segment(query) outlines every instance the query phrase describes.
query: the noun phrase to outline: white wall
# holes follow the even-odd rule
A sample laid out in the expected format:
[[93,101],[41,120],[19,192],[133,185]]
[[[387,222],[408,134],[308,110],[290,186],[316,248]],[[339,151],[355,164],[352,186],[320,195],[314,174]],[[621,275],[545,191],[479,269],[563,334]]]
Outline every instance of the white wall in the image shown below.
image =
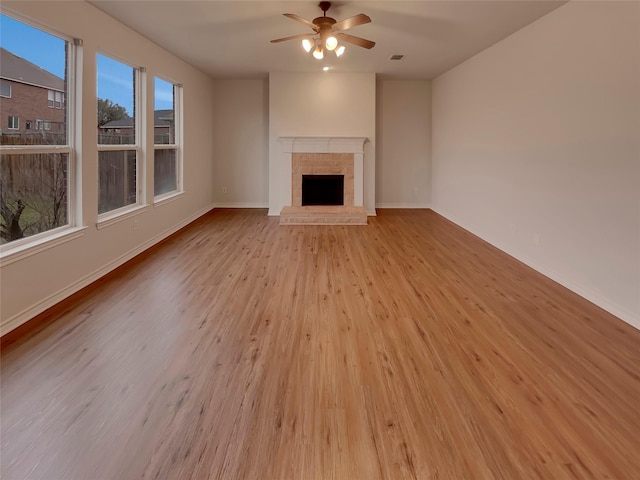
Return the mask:
[[[426,208],[430,205],[431,172],[431,82],[424,80],[378,80],[376,86],[376,130],[375,205],[383,208]],[[215,158],[215,205],[221,207],[265,207],[269,200],[268,176],[269,80],[251,79],[215,80],[214,144]],[[335,104],[328,103],[310,117],[315,121],[320,121],[319,115],[330,115],[328,122],[336,114],[325,107],[335,108]],[[305,105],[308,101],[309,81],[305,74],[299,77]],[[316,125],[307,125],[309,133],[317,131]],[[287,105],[284,115],[291,114],[291,107]],[[316,75],[321,80],[326,79],[328,74]],[[275,116],[282,116],[282,111],[273,111]],[[333,76],[334,80],[340,81],[341,76]],[[349,121],[353,120],[351,111]]]
[[215,185],[214,199],[216,207],[268,207],[268,130],[269,126],[268,93],[268,79],[235,79],[233,80],[215,80],[214,85],[215,96],[214,123]]
[[[17,2],[3,1],[4,12],[22,14],[27,18],[60,33],[83,40],[82,56],[84,65],[82,77],[82,96],[80,100],[82,144],[77,156],[81,162],[83,224],[87,227],[80,237],[20,260],[9,263],[4,258],[0,268],[1,282],[1,331],[5,333],[96,279],[210,209],[213,202],[213,148],[211,130],[213,123],[213,83],[211,79],[85,2]],[[101,229],[96,229],[97,213],[96,79],[96,54],[98,50],[147,68],[147,117],[153,119],[153,76],[161,75],[184,85],[184,194],[171,202],[149,207],[135,216]],[[152,202],[153,180],[150,175],[147,182],[147,201]],[[146,150],[152,152],[152,126],[148,126]],[[153,174],[152,155],[146,157],[146,170]],[[133,220],[139,221],[139,229],[133,230]]]
[[640,2],[570,2],[434,80],[433,89],[433,205],[438,212],[640,329]]
[[379,80],[377,84],[376,206],[382,208],[426,208],[430,205],[431,189],[431,82],[423,80]]
[[291,204],[290,191],[291,178],[287,176],[282,164],[283,160],[279,137],[307,136],[364,137],[369,139],[364,148],[364,206],[369,214],[375,214],[375,143],[376,139],[375,108],[375,95],[376,83],[375,74],[345,74],[328,72],[316,74],[302,73],[275,73],[271,72],[269,79],[269,215],[279,215],[283,206]]

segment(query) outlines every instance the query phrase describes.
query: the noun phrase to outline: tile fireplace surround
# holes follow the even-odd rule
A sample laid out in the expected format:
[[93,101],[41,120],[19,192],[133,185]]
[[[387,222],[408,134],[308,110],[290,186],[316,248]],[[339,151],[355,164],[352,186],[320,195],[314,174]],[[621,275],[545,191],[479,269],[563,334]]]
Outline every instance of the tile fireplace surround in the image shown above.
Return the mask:
[[[284,163],[290,173],[291,183],[291,205],[283,208],[280,213],[280,225],[367,225],[367,213],[363,206],[363,180],[364,146],[366,138],[356,137],[280,137]],[[302,175],[344,175],[344,206],[302,206]]]

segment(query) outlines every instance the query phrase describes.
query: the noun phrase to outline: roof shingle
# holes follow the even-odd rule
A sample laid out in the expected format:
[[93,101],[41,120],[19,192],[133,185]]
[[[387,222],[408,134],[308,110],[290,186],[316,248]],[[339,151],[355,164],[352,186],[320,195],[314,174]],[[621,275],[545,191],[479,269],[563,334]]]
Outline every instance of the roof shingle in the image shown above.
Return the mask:
[[0,77],[4,79],[11,80],[17,82],[34,85],[53,90],[64,91],[64,80],[61,78],[22,58],[3,48],[0,48]]

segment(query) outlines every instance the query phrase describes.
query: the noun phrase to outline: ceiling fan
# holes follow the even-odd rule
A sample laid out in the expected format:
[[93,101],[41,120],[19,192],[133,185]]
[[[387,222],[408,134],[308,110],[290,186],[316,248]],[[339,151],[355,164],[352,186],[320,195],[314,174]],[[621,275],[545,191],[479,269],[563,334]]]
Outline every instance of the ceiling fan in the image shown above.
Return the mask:
[[287,37],[271,40],[271,43],[277,43],[291,40],[302,39],[302,45],[305,51],[309,52],[314,49],[313,54],[314,58],[321,60],[324,56],[324,50],[333,51],[339,57],[344,53],[345,49],[344,43],[348,43],[365,48],[370,49],[375,46],[375,42],[359,37],[343,33],[343,31],[360,25],[366,24],[371,22],[371,18],[362,13],[338,22],[333,18],[325,16],[331,6],[331,2],[327,1],[320,1],[319,6],[323,12],[323,16],[314,18],[311,22],[295,14],[285,13],[284,16],[304,24],[312,29],[313,33],[295,35]]

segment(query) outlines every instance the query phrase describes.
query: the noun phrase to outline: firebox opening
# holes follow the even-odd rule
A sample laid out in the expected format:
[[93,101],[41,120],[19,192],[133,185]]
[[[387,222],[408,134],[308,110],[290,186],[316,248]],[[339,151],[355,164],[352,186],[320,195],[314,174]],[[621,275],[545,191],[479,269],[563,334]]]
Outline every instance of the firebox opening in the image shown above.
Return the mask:
[[302,206],[319,205],[344,205],[344,175],[302,175]]

